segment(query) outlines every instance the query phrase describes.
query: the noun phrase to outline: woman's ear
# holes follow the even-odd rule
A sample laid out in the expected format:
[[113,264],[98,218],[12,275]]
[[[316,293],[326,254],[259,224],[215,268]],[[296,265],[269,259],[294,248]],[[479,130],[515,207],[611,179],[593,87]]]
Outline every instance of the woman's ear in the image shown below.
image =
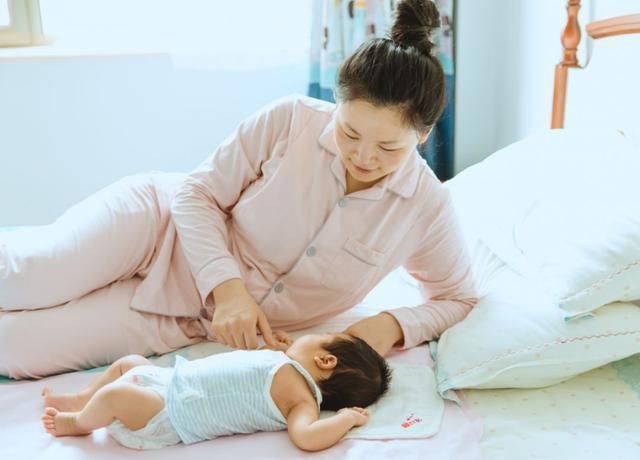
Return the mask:
[[431,131],[431,129],[426,130],[426,131],[419,133],[418,144],[423,144],[427,139]]
[[335,368],[337,364],[338,360],[336,356],[328,353],[322,356],[314,356],[314,362],[316,363],[317,367],[323,370],[331,370]]

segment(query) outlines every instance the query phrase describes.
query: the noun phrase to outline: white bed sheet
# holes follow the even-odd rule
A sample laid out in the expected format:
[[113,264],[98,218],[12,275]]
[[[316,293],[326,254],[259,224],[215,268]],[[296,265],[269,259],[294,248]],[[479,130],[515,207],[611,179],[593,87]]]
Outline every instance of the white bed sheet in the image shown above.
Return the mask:
[[465,398],[475,414],[481,417],[485,428],[481,446],[484,458],[494,460],[510,460],[522,458],[546,460],[563,459],[600,460],[605,459],[640,460],[640,426],[638,422],[640,411],[640,354],[596,369],[559,384],[539,389],[466,390]]

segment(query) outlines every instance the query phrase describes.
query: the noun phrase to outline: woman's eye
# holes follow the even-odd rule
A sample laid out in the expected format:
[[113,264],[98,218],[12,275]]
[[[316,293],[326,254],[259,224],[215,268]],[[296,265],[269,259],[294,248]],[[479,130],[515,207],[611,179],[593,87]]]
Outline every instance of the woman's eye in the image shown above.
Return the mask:
[[400,149],[386,149],[382,147],[380,147],[381,150],[387,152],[391,153],[394,152],[398,151]]

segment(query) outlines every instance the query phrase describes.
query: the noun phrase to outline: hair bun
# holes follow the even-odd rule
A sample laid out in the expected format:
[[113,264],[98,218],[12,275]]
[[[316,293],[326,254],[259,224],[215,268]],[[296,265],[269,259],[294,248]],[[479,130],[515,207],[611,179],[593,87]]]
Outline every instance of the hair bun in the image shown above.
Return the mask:
[[400,0],[395,9],[395,19],[390,32],[390,37],[393,41],[402,45],[415,47],[424,54],[431,55],[432,49],[434,45],[430,38],[433,30],[440,27],[440,15],[436,6],[431,0]]

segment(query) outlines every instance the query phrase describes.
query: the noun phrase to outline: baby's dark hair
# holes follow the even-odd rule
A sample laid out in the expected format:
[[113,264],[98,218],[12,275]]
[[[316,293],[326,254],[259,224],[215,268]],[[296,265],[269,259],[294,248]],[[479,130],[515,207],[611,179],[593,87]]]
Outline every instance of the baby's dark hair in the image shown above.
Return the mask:
[[332,342],[322,347],[337,358],[337,366],[333,369],[330,377],[317,382],[323,397],[321,409],[326,410],[338,410],[345,407],[366,407],[374,403],[387,392],[391,379],[391,371],[383,357],[379,354],[362,339],[353,336],[349,339],[345,338],[337,338]]
[[433,52],[434,44],[430,39],[432,31],[440,26],[440,15],[432,0],[399,0],[395,9],[395,19],[387,38],[375,38],[367,41],[342,63],[338,73],[336,89],[336,98],[344,102],[363,100],[379,107],[399,107],[404,123],[420,132],[428,132],[438,119],[446,104],[444,69]]

